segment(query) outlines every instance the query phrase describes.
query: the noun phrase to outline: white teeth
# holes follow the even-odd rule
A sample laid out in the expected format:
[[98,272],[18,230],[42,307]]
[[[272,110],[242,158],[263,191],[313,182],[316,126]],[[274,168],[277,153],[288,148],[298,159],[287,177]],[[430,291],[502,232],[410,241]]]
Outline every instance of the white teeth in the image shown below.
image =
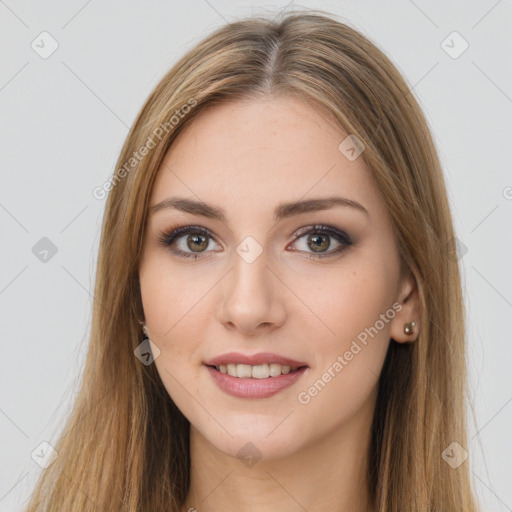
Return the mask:
[[283,374],[287,374],[290,373],[291,369],[291,367],[289,366],[284,365],[281,367],[281,371]]
[[270,366],[269,370],[269,374],[271,377],[275,377],[281,375],[282,367],[280,364],[277,364],[273,363],[268,366]]
[[242,364],[238,364],[236,365],[237,377],[242,378],[250,378],[252,375],[252,370],[250,365]]
[[220,372],[234,377],[243,378],[248,378],[263,379],[271,377],[276,377],[287,374],[296,369],[286,365],[281,365],[276,363],[255,365],[237,364],[231,363],[229,364],[222,364],[215,367]]
[[270,374],[269,369],[269,365],[267,364],[263,364],[261,365],[257,365],[252,367],[252,377],[255,378],[259,379],[268,378]]

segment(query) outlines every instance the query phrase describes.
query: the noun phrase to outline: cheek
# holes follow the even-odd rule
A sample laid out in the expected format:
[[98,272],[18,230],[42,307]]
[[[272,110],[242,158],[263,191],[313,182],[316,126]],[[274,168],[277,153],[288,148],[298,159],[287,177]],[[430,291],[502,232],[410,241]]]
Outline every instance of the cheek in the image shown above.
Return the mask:
[[362,268],[335,276],[330,282],[330,292],[327,301],[323,295],[322,302],[321,319],[329,329],[312,329],[319,326],[318,321],[305,326],[315,347],[315,365],[310,375],[303,383],[296,398],[306,418],[316,418],[328,429],[345,422],[359,413],[372,415],[377,384],[389,343],[390,324],[395,312],[391,309],[392,294],[388,279],[377,266],[371,267],[367,265]]
[[195,326],[187,322],[187,317],[196,316],[201,310],[200,297],[205,294],[201,280],[191,279],[189,274],[169,264],[168,258],[154,253],[146,259],[140,269],[139,276],[142,302],[146,321],[155,340],[163,344],[167,344],[180,337],[180,331],[186,327],[187,334],[191,333],[190,328]]
[[189,291],[194,289],[194,283],[187,282],[177,270],[173,271],[166,258],[152,253],[144,261],[139,270],[139,280],[145,320],[148,326],[151,341],[159,348],[160,352],[154,363],[164,386],[170,396],[179,406],[182,411],[190,392],[194,397],[197,392],[194,388],[196,380],[191,363],[198,358],[198,354],[201,338],[193,332],[195,325],[188,320],[197,313],[197,308],[191,307],[198,301]]
[[396,312],[392,309],[395,272],[392,260],[371,256],[379,251],[354,256],[350,262],[329,273],[329,280],[318,270],[314,276],[310,274],[303,280],[302,293],[312,282],[316,284],[314,293],[309,295],[307,304],[320,318],[313,321],[304,319],[303,326],[315,347],[315,368],[301,389],[303,401],[298,401],[303,404],[309,400],[314,405],[306,407],[309,413],[315,409],[317,414],[323,414],[323,407],[328,407],[329,403],[340,403],[339,415],[351,414],[370,397],[377,383],[377,377],[381,371],[390,339],[391,322]]
[[160,351],[154,362],[161,379],[167,391],[171,397],[175,397],[180,387],[179,383],[185,378],[181,371],[183,367],[183,361],[187,359],[187,354],[195,348],[188,343],[184,343],[180,331],[186,317],[182,306],[183,302],[179,300],[179,294],[175,291],[180,289],[180,282],[176,278],[176,274],[172,275],[159,263],[157,258],[147,258],[139,273],[140,288],[145,320],[151,341],[157,346]]
[[[386,269],[383,263],[365,258],[353,257],[351,262],[332,269],[328,272],[322,269],[302,273],[302,277],[294,279],[295,285],[294,289],[307,307],[303,308],[306,313],[309,311],[314,313],[315,319],[309,322],[309,328],[319,333],[326,344],[326,350],[330,345],[334,348],[339,349],[365,329],[371,327],[392,305],[394,288],[393,273],[390,269]],[[387,334],[390,328],[389,322],[383,326],[379,328]]]
[[159,357],[155,359],[155,365],[169,394],[173,397],[179,397],[183,386],[192,394],[196,393],[197,378],[200,372],[204,351],[205,334],[212,316],[207,292],[219,281],[212,274],[199,276],[193,271],[171,264],[167,255],[151,253],[144,261],[139,270],[139,277],[142,301],[146,323],[148,325],[151,341],[156,344],[160,351]]

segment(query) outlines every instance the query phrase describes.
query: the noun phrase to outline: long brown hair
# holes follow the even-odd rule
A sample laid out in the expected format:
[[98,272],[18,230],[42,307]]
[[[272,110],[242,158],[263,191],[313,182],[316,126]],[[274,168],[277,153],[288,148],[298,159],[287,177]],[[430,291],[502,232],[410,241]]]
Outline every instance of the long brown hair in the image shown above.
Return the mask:
[[369,492],[377,512],[476,511],[467,461],[456,467],[446,462],[445,451],[453,441],[466,448],[466,381],[464,308],[453,227],[442,170],[426,120],[414,96],[393,64],[370,40],[346,24],[321,11],[296,11],[274,21],[255,16],[221,27],[193,48],[162,78],[141,109],[125,141],[112,180],[100,190],[109,191],[103,223],[96,277],[89,349],[74,408],[56,444],[57,458],[42,474],[26,512],[73,510],[88,511],[179,511],[188,491],[190,469],[189,424],[166,392],[154,364],[144,365],[133,353],[142,340],[140,321],[143,317],[138,276],[138,266],[145,229],[147,208],[153,180],[167,149],[180,131],[207,107],[232,99],[262,96],[294,95],[313,105],[347,134],[352,134],[365,143],[363,157],[388,207],[404,269],[414,273],[422,303],[421,333],[413,344],[399,344],[391,340],[381,376],[369,450]]

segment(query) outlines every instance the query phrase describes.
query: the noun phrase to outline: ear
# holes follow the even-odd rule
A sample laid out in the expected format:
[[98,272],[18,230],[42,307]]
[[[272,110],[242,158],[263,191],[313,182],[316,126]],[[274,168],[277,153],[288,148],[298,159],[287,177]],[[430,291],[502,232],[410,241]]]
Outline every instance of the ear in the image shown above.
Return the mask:
[[[422,306],[419,294],[416,280],[411,271],[400,281],[399,290],[396,300],[402,307],[396,314],[391,323],[391,338],[399,343],[415,342],[421,329],[421,324]],[[416,325],[412,328],[412,332],[407,334],[404,329],[407,322],[415,322]]]

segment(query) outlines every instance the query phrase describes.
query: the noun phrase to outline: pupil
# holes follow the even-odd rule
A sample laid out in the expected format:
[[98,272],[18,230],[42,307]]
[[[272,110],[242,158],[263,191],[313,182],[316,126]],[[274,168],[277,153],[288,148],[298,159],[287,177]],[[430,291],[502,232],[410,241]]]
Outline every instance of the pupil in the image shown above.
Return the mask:
[[326,236],[316,234],[318,235],[312,235],[310,238],[311,241],[313,241],[313,245],[311,248],[317,252],[317,248],[323,249],[321,248],[326,249],[329,247],[329,243]]
[[[202,247],[205,243],[204,241],[205,237],[201,235],[190,235],[192,236],[189,238],[189,242],[191,238],[193,240],[191,245],[190,243],[188,244],[190,249],[198,248],[199,249],[203,249],[206,247]],[[203,239],[203,241],[200,240]],[[206,244],[207,246],[207,241]]]

